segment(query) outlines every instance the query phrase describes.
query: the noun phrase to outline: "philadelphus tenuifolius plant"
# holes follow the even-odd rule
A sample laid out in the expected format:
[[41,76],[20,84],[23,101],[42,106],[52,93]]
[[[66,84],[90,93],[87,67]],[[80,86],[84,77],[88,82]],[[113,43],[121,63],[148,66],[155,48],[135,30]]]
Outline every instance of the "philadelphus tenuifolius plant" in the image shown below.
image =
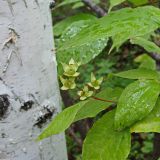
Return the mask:
[[75,82],[75,78],[66,78],[66,79],[61,76],[60,77],[61,83],[64,85],[61,87],[61,91],[62,90],[74,89],[76,86]]
[[[76,88],[76,84],[75,82],[76,78],[81,74],[78,71],[78,69],[81,64],[80,62],[77,62],[73,59],[72,58],[69,62],[69,64],[61,63],[63,67],[63,71],[64,71],[62,76],[60,76],[60,80],[63,86],[62,85],[61,90],[65,90],[74,89]],[[100,89],[100,86],[103,81],[103,77],[99,79],[96,79],[95,75],[92,72],[91,75],[91,82],[87,83],[82,90],[77,92],[77,93],[80,98],[80,100],[84,100],[90,97],[94,94],[94,90],[96,90]]]
[[100,85],[101,85],[103,81],[103,77],[102,77],[98,79],[97,80],[95,76],[92,72],[91,74],[91,82],[88,83],[89,86],[92,87],[96,90],[100,89]]
[[63,85],[61,88],[61,90],[75,89],[74,88],[76,87],[75,78],[79,76],[80,73],[78,72],[77,71],[80,65],[79,61],[78,63],[73,60],[75,59],[71,59],[69,62],[69,64],[62,63],[63,69],[64,71],[63,76],[60,76],[60,80]]
[[75,77],[79,76],[80,73],[78,72],[77,71],[80,65],[80,62],[77,63],[73,60],[75,59],[71,59],[69,62],[69,64],[62,63],[63,68],[64,72],[63,74],[68,77]]
[[92,96],[94,92],[89,90],[89,87],[87,86],[83,86],[85,87],[81,90],[83,91],[78,91],[78,95],[80,96],[80,100],[84,100],[87,99],[87,98]]

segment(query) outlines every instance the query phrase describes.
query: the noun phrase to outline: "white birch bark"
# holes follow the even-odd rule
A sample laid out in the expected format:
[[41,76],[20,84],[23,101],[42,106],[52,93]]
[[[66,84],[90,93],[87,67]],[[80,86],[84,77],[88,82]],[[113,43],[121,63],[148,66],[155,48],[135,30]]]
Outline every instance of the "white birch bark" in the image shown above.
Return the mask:
[[[49,108],[49,112],[54,110],[53,116],[60,111],[60,102],[61,104],[57,79],[56,61],[54,53],[54,46],[52,33],[51,18],[49,6],[49,0],[0,0],[0,160],[67,160],[65,141],[63,134],[51,137],[40,142],[35,141],[36,138],[47,124],[49,121],[48,119],[46,123],[42,123],[43,128],[40,128],[35,124],[40,116],[44,117],[48,112],[48,111],[45,107]],[[24,110],[23,106],[28,107],[28,110]],[[29,106],[29,102],[31,102],[30,108]]]

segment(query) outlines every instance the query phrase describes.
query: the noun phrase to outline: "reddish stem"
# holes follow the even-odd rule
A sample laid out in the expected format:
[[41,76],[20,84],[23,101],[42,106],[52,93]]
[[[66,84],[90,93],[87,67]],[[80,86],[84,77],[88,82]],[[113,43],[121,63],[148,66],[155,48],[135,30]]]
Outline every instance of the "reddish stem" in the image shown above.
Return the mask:
[[96,100],[107,102],[113,103],[117,103],[115,101],[107,100],[96,97],[92,96],[91,98],[95,99]]

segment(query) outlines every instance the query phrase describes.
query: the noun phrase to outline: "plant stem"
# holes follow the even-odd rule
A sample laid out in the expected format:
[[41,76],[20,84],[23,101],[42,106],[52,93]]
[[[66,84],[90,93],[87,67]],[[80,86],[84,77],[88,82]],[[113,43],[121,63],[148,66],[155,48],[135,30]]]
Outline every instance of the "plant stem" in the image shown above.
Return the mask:
[[154,143],[153,141],[154,145],[153,154],[152,160],[157,160],[160,156],[160,148],[159,150],[160,146],[160,133],[155,133],[154,140],[153,139]]
[[107,100],[96,97],[92,96],[91,98],[95,99],[96,100],[103,101],[109,103],[107,102],[112,103],[118,103],[116,102],[111,100]]
[[105,10],[99,6],[95,4],[92,0],[82,0],[83,3],[87,6],[94,12],[96,13],[98,17],[102,17],[106,15],[107,14]]
[[82,148],[82,144],[83,144],[82,140],[77,136],[71,126],[68,130],[68,132],[73,139],[74,141],[75,139],[75,141],[78,145],[81,149]]

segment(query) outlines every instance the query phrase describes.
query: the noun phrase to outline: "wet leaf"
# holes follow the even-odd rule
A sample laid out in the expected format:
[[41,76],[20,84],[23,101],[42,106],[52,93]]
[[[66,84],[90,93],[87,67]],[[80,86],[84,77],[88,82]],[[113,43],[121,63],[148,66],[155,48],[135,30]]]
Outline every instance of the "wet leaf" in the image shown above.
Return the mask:
[[74,120],[75,117],[78,111],[86,102],[87,101],[83,101],[83,102],[78,103],[74,105],[73,106],[66,109],[62,112],[57,115],[52,121],[46,129],[39,135],[38,140],[41,140],[55,134],[57,134],[61,132],[65,131],[65,129],[67,129]]
[[119,32],[119,34],[118,32],[116,36],[112,36],[112,39],[113,43],[109,51],[109,55],[111,53],[113,49],[116,49],[117,52],[119,48],[127,39],[126,38],[126,34],[122,32]]
[[60,7],[71,4],[73,3],[73,4],[81,1],[79,0],[63,0],[63,2],[59,3],[56,7],[56,8]]
[[160,85],[157,81],[151,80],[140,80],[136,81],[127,86],[120,97],[118,103],[115,118],[115,129],[119,130],[123,130],[124,128],[129,127],[138,121],[141,120],[149,114],[153,109],[155,105],[160,92]]
[[67,27],[73,23],[77,21],[83,20],[87,20],[96,19],[96,17],[90,14],[86,14],[80,13],[81,14],[77,14],[73,16],[67,18],[61,21],[54,25],[53,29],[54,33],[54,36],[58,36],[62,34]]
[[131,137],[130,133],[128,129],[120,132],[115,131],[114,128],[114,116],[115,112],[113,111],[110,112],[105,114],[102,118],[97,121],[89,132],[84,142],[83,148],[83,152],[82,156],[83,160],[124,160],[127,158],[130,151],[131,143]]
[[72,6],[72,9],[76,9],[82,7],[84,7],[85,6],[83,2],[79,2],[75,4]]
[[[86,6],[85,5],[84,3],[80,1],[80,2],[75,3],[72,7],[72,9],[76,9],[82,7]],[[100,0],[91,0],[96,4],[100,3]]]
[[122,72],[115,74],[114,75],[119,77],[131,79],[153,79],[158,80],[160,77],[157,71],[152,70],[143,68],[138,68],[140,69],[134,69]]
[[146,117],[132,126],[131,128],[131,132],[139,133],[140,132],[156,132],[160,133],[160,97],[157,101],[157,102],[152,112]]
[[132,38],[131,41],[132,44],[136,44],[142,46],[146,51],[160,54],[160,48],[154,43],[141,37],[134,37],[136,38]]
[[110,0],[110,4],[109,11],[109,13],[111,9],[115,6],[119,4],[120,4],[126,0]]
[[[107,44],[108,39],[100,38],[99,40],[91,41],[93,42],[88,41],[88,42],[82,45],[79,45],[78,48],[67,50],[58,50],[57,58],[58,62],[60,62],[67,63],[72,57],[75,61],[79,61],[83,64],[84,64],[88,62],[92,59],[93,59],[98,55],[100,54]],[[78,34],[85,28],[85,29],[91,26],[94,22],[95,21],[89,21],[91,20],[85,21],[87,20],[83,21],[79,21],[72,24],[64,31],[59,41],[58,49],[62,47],[64,44],[65,43],[69,41],[73,38]]]
[[149,69],[156,70],[156,61],[146,54],[143,54],[141,55],[137,57],[136,57],[134,61],[138,63],[140,63],[139,69],[140,68],[144,68]]
[[127,0],[136,6],[138,6],[143,5],[148,3],[148,0]]
[[[160,10],[157,8],[150,6],[147,6],[143,7],[138,7],[133,9],[131,8],[125,8],[117,11],[111,12],[108,15],[94,21],[89,27],[85,28],[82,29],[77,35],[73,37],[69,40],[63,43],[58,49],[59,52],[64,52],[62,51],[68,52],[78,50],[80,46],[83,46],[89,43],[92,43],[100,39],[107,39],[111,37],[117,37],[115,38],[119,39],[119,37],[123,40],[123,42],[134,37],[141,37],[156,30],[159,26],[160,22]],[[120,44],[119,40],[115,41]],[[118,35],[122,35],[124,36],[116,36]]]

